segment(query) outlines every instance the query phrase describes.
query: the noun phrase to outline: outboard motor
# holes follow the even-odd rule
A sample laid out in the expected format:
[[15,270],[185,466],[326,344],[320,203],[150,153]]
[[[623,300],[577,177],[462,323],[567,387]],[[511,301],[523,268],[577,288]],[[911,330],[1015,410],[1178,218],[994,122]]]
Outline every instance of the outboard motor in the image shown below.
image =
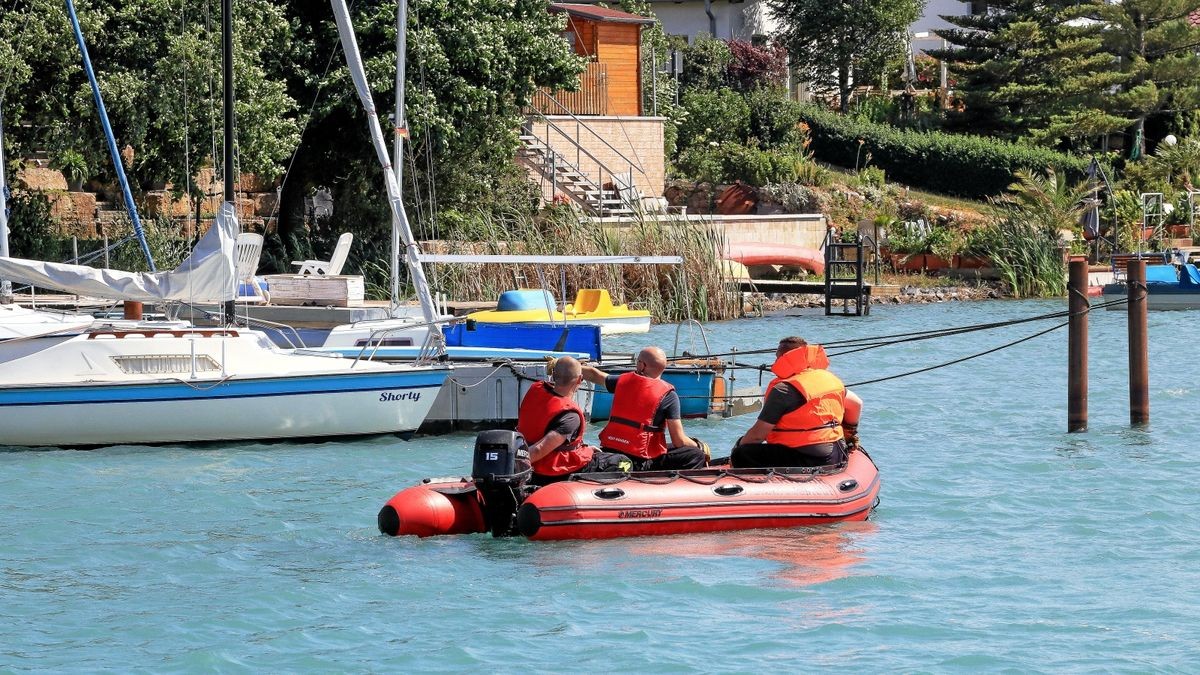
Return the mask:
[[532,473],[527,443],[520,433],[507,430],[490,430],[479,433],[476,439],[472,475],[482,501],[485,522],[494,537],[514,536],[518,532],[515,522],[515,515],[526,494],[525,485]]

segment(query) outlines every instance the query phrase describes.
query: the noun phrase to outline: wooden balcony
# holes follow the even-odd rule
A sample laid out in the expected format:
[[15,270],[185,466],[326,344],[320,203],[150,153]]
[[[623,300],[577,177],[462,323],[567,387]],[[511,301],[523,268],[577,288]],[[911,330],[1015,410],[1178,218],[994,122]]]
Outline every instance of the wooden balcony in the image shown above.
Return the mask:
[[535,111],[545,115],[608,115],[609,105],[607,64],[595,61],[589,61],[585,70],[580,76],[580,85],[578,91],[557,90],[551,91],[541,87],[535,94],[525,112],[530,113]]

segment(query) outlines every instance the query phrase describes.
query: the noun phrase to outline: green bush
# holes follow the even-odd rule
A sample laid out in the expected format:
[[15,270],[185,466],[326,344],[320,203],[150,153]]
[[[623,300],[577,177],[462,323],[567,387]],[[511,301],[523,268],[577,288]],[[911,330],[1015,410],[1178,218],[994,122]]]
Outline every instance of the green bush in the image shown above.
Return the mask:
[[753,144],[728,142],[714,145],[699,145],[682,152],[676,164],[678,169],[693,180],[715,183],[732,183],[738,181],[754,186],[762,186],[772,183],[796,182],[802,167],[811,164],[800,155],[785,149],[762,149]]
[[726,88],[714,91],[688,91],[684,95],[681,103],[687,114],[679,125],[678,146],[683,149],[713,141],[721,143],[730,142],[744,142],[748,137],[750,121],[750,109],[743,95]]
[[722,158],[718,148],[714,146],[704,145],[697,145],[681,152],[675,164],[676,168],[687,177],[700,182],[719,183],[723,182],[725,173]]
[[1013,181],[1015,173],[1020,170],[1041,171],[1050,166],[1077,180],[1085,174],[1089,159],[1037,148],[981,137],[932,132],[922,133],[854,120],[814,106],[799,105],[801,118],[810,126],[811,148],[817,159],[852,168],[858,159],[869,153],[873,158],[873,163],[883,169],[890,178],[908,185],[941,193],[977,198],[1001,194]]
[[756,89],[746,94],[745,99],[749,108],[749,133],[764,147],[800,146],[806,139],[799,125],[801,121],[800,112],[797,106],[787,101],[786,94],[778,89]]

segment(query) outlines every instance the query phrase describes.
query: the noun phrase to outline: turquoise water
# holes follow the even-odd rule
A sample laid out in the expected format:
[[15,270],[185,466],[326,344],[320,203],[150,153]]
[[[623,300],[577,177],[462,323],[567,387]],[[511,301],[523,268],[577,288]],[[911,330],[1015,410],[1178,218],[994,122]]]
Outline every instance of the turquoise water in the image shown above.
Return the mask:
[[[1129,430],[1124,312],[1099,312],[1092,317],[1090,432],[1066,435],[1065,330],[964,364],[857,390],[867,402],[861,436],[883,472],[882,502],[871,521],[816,529],[566,543],[494,540],[484,535],[423,540],[384,538],[374,529],[377,510],[395,491],[424,477],[469,472],[470,434],[408,442],[380,438],[344,443],[249,444],[233,447],[0,452],[0,671],[458,671],[480,668],[502,671],[920,671],[1194,671],[1200,662],[1197,492],[1192,482],[1200,472],[1194,417],[1199,396],[1193,312],[1150,315],[1152,426]],[[869,318],[825,318],[818,313],[712,324],[713,349],[769,347],[786,333],[825,341],[1021,317],[1062,309],[1063,302],[1021,301],[877,307]],[[988,349],[1038,330],[1029,325],[870,351],[835,359],[834,368],[848,383],[908,370]],[[722,450],[752,423],[742,418],[689,424],[687,428]],[[656,327],[650,339],[671,348],[675,327]],[[638,335],[609,345],[632,349],[649,340]]]

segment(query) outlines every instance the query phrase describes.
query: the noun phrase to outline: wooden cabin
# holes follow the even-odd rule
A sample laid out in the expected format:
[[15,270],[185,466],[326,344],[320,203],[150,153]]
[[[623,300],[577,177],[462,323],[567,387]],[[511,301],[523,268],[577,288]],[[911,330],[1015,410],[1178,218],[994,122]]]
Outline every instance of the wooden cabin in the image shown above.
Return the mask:
[[643,26],[653,24],[653,19],[595,5],[555,3],[550,5],[550,12],[567,14],[567,26],[563,35],[573,46],[575,53],[588,59],[587,69],[581,76],[579,91],[538,92],[533,104],[544,115],[571,114],[582,115],[640,116],[642,112],[641,79],[641,31]]

